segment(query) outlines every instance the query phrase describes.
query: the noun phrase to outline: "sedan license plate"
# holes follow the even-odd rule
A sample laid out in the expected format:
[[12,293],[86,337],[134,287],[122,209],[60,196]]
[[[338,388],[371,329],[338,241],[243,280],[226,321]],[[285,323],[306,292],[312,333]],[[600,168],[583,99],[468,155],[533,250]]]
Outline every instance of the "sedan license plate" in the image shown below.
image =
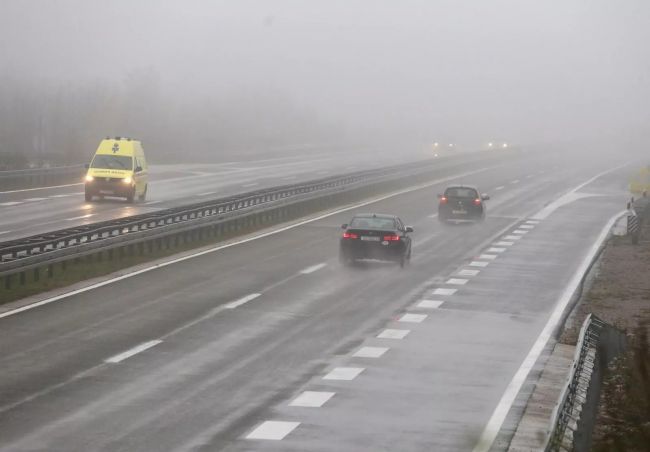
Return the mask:
[[361,240],[364,241],[380,241],[380,237],[374,236],[361,236]]
[[453,209],[452,214],[457,215],[463,215],[467,214],[467,211],[463,210],[454,210]]
[[106,190],[100,190],[99,193],[102,194],[110,195],[114,194],[114,191]]

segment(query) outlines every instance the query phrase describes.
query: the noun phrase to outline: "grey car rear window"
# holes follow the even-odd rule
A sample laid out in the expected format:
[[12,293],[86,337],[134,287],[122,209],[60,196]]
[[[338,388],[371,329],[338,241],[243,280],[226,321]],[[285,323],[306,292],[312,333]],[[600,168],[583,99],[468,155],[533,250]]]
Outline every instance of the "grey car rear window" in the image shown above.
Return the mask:
[[396,228],[395,220],[390,218],[364,217],[355,217],[350,224],[350,228],[371,229],[388,229],[392,230]]
[[460,187],[454,187],[452,188],[448,188],[445,193],[446,198],[447,197],[473,198],[479,197],[476,190],[472,188]]

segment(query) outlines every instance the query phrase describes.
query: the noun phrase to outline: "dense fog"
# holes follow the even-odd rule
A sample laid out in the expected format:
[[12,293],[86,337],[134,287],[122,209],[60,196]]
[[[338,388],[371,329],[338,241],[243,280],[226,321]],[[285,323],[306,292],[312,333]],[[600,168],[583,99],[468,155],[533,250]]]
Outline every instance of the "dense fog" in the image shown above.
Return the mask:
[[601,0],[532,1],[510,0],[411,0],[399,1],[363,0],[317,1],[285,0],[177,1],[3,0],[0,4],[0,161],[3,167],[85,162],[104,135],[141,137],[152,162],[209,161],[246,155],[274,155],[280,152],[322,152],[336,148],[373,148],[380,152],[422,150],[434,142],[454,143],[456,149],[477,149],[491,141],[515,143],[530,147],[559,146],[593,152],[643,148],[648,140],[650,88],[649,3],[643,0],[616,2]]

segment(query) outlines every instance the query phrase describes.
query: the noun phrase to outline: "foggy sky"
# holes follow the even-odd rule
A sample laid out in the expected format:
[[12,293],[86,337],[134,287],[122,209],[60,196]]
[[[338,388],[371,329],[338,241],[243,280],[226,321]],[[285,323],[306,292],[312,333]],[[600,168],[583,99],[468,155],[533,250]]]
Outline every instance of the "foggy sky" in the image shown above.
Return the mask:
[[409,141],[450,141],[474,145],[491,139],[523,142],[582,141],[609,143],[637,143],[648,139],[650,95],[650,2],[643,0],[608,1],[602,0],[393,0],[265,0],[197,1],[128,0],[112,1],[80,0],[1,0],[0,5],[0,77],[64,80],[72,84],[84,80],[123,81],[133,69],[155,70],[163,89],[183,100],[200,99],[208,94],[240,90],[277,92],[328,119],[381,136],[388,132]]

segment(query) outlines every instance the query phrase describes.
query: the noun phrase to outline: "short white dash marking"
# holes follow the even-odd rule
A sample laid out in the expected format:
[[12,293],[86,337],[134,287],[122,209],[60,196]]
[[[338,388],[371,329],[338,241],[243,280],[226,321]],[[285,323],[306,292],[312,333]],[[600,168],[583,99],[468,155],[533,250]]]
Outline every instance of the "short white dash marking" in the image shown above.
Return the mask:
[[162,200],[157,200],[153,201],[150,201],[145,203],[145,205],[152,205],[157,204],[162,202]]
[[397,340],[404,339],[410,332],[410,330],[398,329],[384,329],[376,338],[385,339],[399,339]]
[[72,194],[59,194],[57,195],[52,195],[48,197],[50,198],[62,198],[72,196]]
[[513,245],[515,243],[511,241],[500,241],[493,244],[496,246],[504,246],[508,247]]
[[540,221],[538,220],[527,220],[526,223],[535,225],[540,223]]
[[525,224],[519,226],[520,229],[526,229],[530,230],[535,228],[535,225]]
[[210,191],[212,192],[206,192],[198,194],[197,196],[207,196],[212,195],[217,193],[214,191]]
[[480,272],[480,270],[470,269],[463,269],[458,272],[458,276],[470,276],[470,277],[478,275]]
[[261,296],[261,294],[259,293],[253,293],[232,302],[226,304],[223,306],[227,309],[233,309],[238,307]]
[[486,261],[471,261],[469,265],[473,267],[486,267],[488,266],[490,262]]
[[242,184],[242,187],[247,188],[259,185],[260,184],[256,182],[254,183]]
[[508,235],[504,237],[504,239],[509,240],[518,240],[522,238],[521,236],[512,235]]
[[436,213],[434,214],[429,215],[426,217],[430,218],[434,218],[438,217],[438,214]]
[[0,203],[0,206],[13,206],[17,205],[22,204],[22,202],[18,202],[14,201],[15,202],[8,202]]
[[325,380],[338,380],[349,381],[353,380],[366,369],[362,368],[339,367],[335,368],[322,378]]
[[328,264],[325,263],[320,263],[306,268],[300,271],[301,274],[309,274],[317,271],[323,268]]
[[269,440],[281,440],[283,439],[296,428],[300,425],[300,422],[274,421],[265,421],[245,437],[246,439]]
[[517,184],[521,181],[517,179],[518,180],[514,180],[509,183],[513,184]]
[[426,319],[428,315],[424,314],[418,314],[406,313],[400,317],[398,321],[408,323],[420,323]]
[[91,217],[95,215],[96,214],[86,214],[86,215],[70,218],[66,219],[66,221],[73,221],[77,220],[86,219]]
[[355,352],[352,356],[362,358],[378,358],[385,354],[390,348],[384,347],[376,347],[364,346]]
[[445,284],[456,285],[465,285],[468,281],[467,279],[457,278],[449,278],[451,279],[447,280]]
[[534,175],[532,174],[528,175],[527,174],[526,178],[529,179],[534,177]]
[[445,296],[448,295],[452,295],[456,293],[458,289],[444,288],[437,288],[439,289],[435,289],[432,293],[434,295],[441,295]]
[[502,253],[506,251],[506,248],[494,247],[492,247],[486,250],[489,253]]
[[0,235],[8,234],[9,233],[13,231],[0,231]]
[[44,198],[40,197],[42,198],[29,198],[23,200],[26,202],[36,202],[45,200],[48,198]]
[[489,260],[494,260],[499,256],[492,254],[481,254],[478,258],[478,259]]
[[290,402],[289,406],[302,407],[322,407],[329,399],[336,394],[333,392],[309,391],[305,391],[297,397],[291,402]]
[[499,191],[505,189],[505,186],[499,186],[494,189],[497,191]]
[[118,363],[127,359],[128,358],[133,356],[155,346],[163,342],[160,340],[154,340],[141,344],[135,347],[120,354],[114,356],[105,360],[106,363]]
[[523,235],[528,233],[530,231],[518,229],[516,230],[515,230],[511,233],[516,234]]
[[440,307],[444,302],[445,301],[437,300],[425,300],[427,299],[420,301],[417,305],[418,308],[431,309],[435,309]]

